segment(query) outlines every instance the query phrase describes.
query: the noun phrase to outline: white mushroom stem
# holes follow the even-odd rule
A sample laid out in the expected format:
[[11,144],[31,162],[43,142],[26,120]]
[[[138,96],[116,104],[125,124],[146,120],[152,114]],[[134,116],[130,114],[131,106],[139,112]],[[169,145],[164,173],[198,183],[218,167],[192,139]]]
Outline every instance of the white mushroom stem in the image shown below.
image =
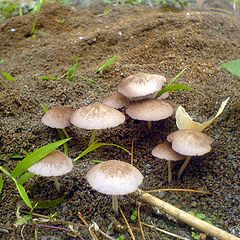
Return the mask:
[[185,160],[180,169],[178,173],[178,179],[180,179],[182,175],[182,174],[186,168],[191,158],[191,156],[188,156]]
[[60,184],[57,178],[57,177],[54,176],[53,178],[55,187],[58,193],[60,193]]
[[168,182],[171,183],[172,179],[172,175],[171,162],[173,162],[169,160],[167,163],[168,163]]
[[96,136],[96,131],[94,128],[91,133],[91,137],[89,143],[89,145],[88,146],[92,145],[95,140]]
[[112,195],[112,206],[113,210],[116,215],[117,217],[119,213],[118,208],[118,195]]
[[152,122],[150,121],[147,122],[148,128],[148,130],[150,130],[152,126]]
[[152,194],[144,193],[142,190],[138,189],[137,192],[140,197],[140,200],[160,209],[162,211],[173,216],[182,222],[183,222],[204,233],[205,233],[210,236],[215,237],[221,240],[240,240],[240,238],[237,237],[223,230],[218,228],[213,225],[206,222],[194,216],[189,214],[182,210],[166,202],[151,195]]

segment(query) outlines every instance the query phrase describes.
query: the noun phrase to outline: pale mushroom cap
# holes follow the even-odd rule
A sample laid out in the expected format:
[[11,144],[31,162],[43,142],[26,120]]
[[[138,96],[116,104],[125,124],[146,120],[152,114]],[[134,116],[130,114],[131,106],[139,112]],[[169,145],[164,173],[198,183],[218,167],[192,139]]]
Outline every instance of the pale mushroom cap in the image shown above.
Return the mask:
[[115,93],[103,99],[103,103],[108,106],[112,107],[116,109],[119,109],[124,107],[128,107],[130,105],[130,101],[127,97],[122,94],[118,92],[116,93]]
[[133,102],[126,110],[126,112],[131,118],[139,120],[150,121],[156,121],[164,119],[170,117],[173,113],[173,109],[170,104],[164,101],[157,99],[146,99],[137,102]]
[[128,163],[122,161],[114,160],[103,162],[94,166],[94,167],[90,169],[86,176],[87,179],[92,188],[99,192],[110,195],[123,195],[128,194],[134,192],[143,181],[143,176],[137,168]]
[[166,160],[175,161],[182,160],[186,158],[187,157],[176,152],[172,149],[170,144],[167,142],[157,145],[152,151],[152,155],[155,157]]
[[172,143],[172,148],[177,152],[184,155],[189,156],[198,156],[203,155],[211,151],[211,146],[209,145],[213,143],[213,139],[207,135],[201,132],[196,131],[196,130],[189,129],[185,129],[183,130],[179,130],[168,135],[167,140]]
[[67,127],[71,125],[70,121],[70,117],[71,115],[74,111],[71,107],[67,106],[55,106],[46,113],[42,118],[42,123],[52,128],[63,128]]
[[44,176],[60,176],[65,174],[71,171],[73,167],[72,160],[63,153],[57,150],[55,150],[49,154],[41,160],[28,169],[28,171],[33,173],[37,175]]
[[80,108],[73,113],[70,118],[70,122],[74,125],[80,128],[87,129],[103,129],[115,127],[125,122],[125,115],[123,114],[119,111],[115,109],[104,104],[99,103],[95,103]]
[[126,78],[120,83],[118,87],[118,91],[129,98],[132,98],[146,96],[150,94],[154,93],[160,90],[166,81],[165,77],[161,75],[151,74],[141,73],[137,73],[139,74],[132,75]]

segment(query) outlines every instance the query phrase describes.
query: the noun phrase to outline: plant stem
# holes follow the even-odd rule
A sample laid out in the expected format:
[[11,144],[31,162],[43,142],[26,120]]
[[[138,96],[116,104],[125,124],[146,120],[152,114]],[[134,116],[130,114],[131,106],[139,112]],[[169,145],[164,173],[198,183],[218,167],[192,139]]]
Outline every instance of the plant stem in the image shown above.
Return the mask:
[[118,196],[116,195],[112,195],[112,206],[113,210],[117,217],[119,215],[118,206]]
[[191,158],[191,156],[188,156],[185,160],[178,173],[178,179],[180,179],[182,175],[183,172],[187,166]]
[[150,121],[147,122],[148,130],[150,130],[152,126],[152,122]]
[[65,128],[63,128],[61,129],[63,133],[66,138],[70,138],[70,137]]
[[[64,132],[63,129],[57,129],[58,134],[60,138],[61,139],[65,139],[65,137],[66,137]],[[68,156],[68,147],[67,143],[64,143],[63,145],[64,149],[64,153]],[[68,136],[67,138],[69,138]]]
[[171,165],[172,161],[169,160],[167,163],[168,163],[168,183],[171,183],[172,179],[172,172]]
[[96,134],[96,130],[94,128],[91,133],[91,138],[90,139],[88,147],[89,146],[95,141]]
[[58,180],[57,177],[54,176],[53,179],[54,180],[54,184],[58,193],[60,193],[60,185]]

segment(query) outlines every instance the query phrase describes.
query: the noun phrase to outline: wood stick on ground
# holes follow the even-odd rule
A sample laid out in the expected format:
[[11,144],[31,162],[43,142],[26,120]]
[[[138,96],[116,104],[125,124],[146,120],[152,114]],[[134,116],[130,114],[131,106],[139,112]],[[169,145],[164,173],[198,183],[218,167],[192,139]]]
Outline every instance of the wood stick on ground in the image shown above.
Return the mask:
[[122,207],[119,207],[120,213],[121,213],[124,220],[127,226],[129,232],[131,236],[132,240],[136,240],[136,239],[131,228],[130,224],[129,224],[127,219],[124,214],[121,208]]
[[131,165],[133,165],[134,157],[134,138],[132,139],[131,152]]
[[140,202],[137,202],[138,207],[137,210],[138,221],[141,233],[142,237],[142,240],[146,240],[144,232],[142,225],[141,216],[140,214],[141,204]]
[[150,225],[142,222],[142,225],[146,226],[150,228],[155,229],[155,230],[163,233],[174,237],[178,239],[185,240],[189,240],[188,238],[182,237],[178,235],[174,234],[170,232],[159,228],[153,225]]
[[78,216],[81,221],[88,227],[89,231],[90,234],[93,239],[94,240],[98,240],[98,238],[95,233],[91,230],[90,226],[81,213],[82,212],[78,212]]
[[146,193],[138,188],[137,192],[140,197],[140,200],[153,206],[158,208],[162,211],[166,213],[187,224],[200,231],[201,232],[205,233],[210,236],[215,237],[221,240],[240,240],[240,238],[237,237],[229,233],[210,224],[202,220],[201,220],[194,216],[189,214],[162,200],[151,195],[151,194]]

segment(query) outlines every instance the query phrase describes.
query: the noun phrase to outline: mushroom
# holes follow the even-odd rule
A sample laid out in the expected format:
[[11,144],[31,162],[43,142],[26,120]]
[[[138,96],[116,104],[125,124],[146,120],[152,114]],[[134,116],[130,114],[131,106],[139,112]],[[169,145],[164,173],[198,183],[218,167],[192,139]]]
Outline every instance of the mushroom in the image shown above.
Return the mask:
[[[67,106],[56,106],[54,107],[45,113],[45,114],[42,118],[41,122],[46,125],[52,128],[56,128],[61,139],[68,138],[69,138],[69,136],[65,128],[70,126],[71,125],[70,121],[70,117],[71,115],[74,111],[71,107]],[[64,151],[66,155],[68,155],[68,151],[67,144],[66,142],[64,145]]]
[[173,109],[170,104],[162,100],[156,99],[145,99],[135,102],[134,102],[126,109],[126,113],[132,118],[134,119],[148,121],[148,127],[150,130],[151,126],[151,121],[157,121],[168,118],[169,117],[173,114]]
[[73,167],[72,160],[59,150],[54,150],[54,151],[50,153],[45,157],[41,160],[29,168],[28,167],[28,171],[37,175],[49,177],[49,176],[53,176],[54,181],[56,189],[59,194],[60,190],[60,185],[57,178],[55,177],[63,175],[71,171]]
[[118,195],[125,195],[136,191],[138,187],[143,181],[143,176],[137,168],[128,163],[122,161],[116,160],[110,160],[96,165],[89,170],[86,176],[88,182],[92,188],[101,193],[109,195],[112,195],[112,208],[116,215],[118,215]]
[[103,103],[108,106],[112,107],[116,109],[120,109],[126,107],[128,107],[130,105],[130,101],[127,97],[122,94],[118,92],[116,93],[115,93],[103,99]]
[[132,75],[126,78],[120,83],[118,87],[118,91],[127,97],[132,100],[136,100],[143,99],[147,97],[151,97],[151,95],[157,92],[162,89],[162,87],[166,81],[165,77],[161,75],[151,74],[141,73],[137,73],[139,74]]
[[184,130],[179,130],[168,135],[167,140],[172,143],[172,149],[177,152],[183,155],[186,155],[187,157],[185,160],[178,173],[178,178],[181,178],[181,176],[183,172],[188,164],[191,158],[191,156],[200,156],[205,154],[211,151],[211,146],[209,145],[213,143],[213,139],[207,135],[203,133],[196,130],[190,129],[182,129]]
[[172,180],[171,162],[174,161],[182,160],[186,158],[187,157],[176,152],[172,149],[170,144],[167,141],[156,146],[152,151],[152,155],[157,158],[167,160],[168,166],[168,180],[169,184]]
[[104,104],[99,103],[95,103],[80,108],[73,113],[70,118],[70,122],[74,125],[80,128],[92,130],[91,138],[89,143],[89,147],[95,140],[96,132],[97,129],[105,129],[115,127],[125,122],[125,116],[119,111],[115,109]]

